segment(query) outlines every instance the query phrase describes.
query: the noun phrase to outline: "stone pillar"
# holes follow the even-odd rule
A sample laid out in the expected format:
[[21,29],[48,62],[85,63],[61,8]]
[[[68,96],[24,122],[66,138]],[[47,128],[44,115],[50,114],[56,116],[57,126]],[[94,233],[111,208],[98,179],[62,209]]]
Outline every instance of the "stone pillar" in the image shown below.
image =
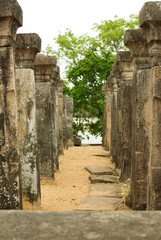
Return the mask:
[[144,32],[140,29],[135,30],[126,30],[124,40],[126,46],[130,49],[131,54],[133,58],[134,66],[133,96],[133,104],[132,127],[132,160],[131,193],[132,205],[133,209],[140,210],[146,210],[147,181],[147,164],[149,160],[150,155],[149,136],[151,130],[151,125],[150,102],[151,81],[150,72],[150,63],[148,53],[148,46],[146,42]]
[[69,97],[67,97],[66,100],[67,116],[67,126],[68,142],[68,147],[72,147],[74,146],[73,133],[73,112],[74,108],[73,103],[73,98]]
[[36,57],[35,62],[35,70],[36,92],[36,116],[37,138],[37,153],[40,165],[40,172],[41,176],[47,177],[54,178],[54,169],[53,146],[53,121],[52,100],[51,81],[53,69],[56,65],[56,58],[53,56],[47,56],[40,54],[39,53]]
[[57,85],[60,80],[60,70],[58,66],[57,66],[53,68],[52,77],[52,104],[53,102],[52,107],[53,127],[52,126],[53,138],[53,151],[54,165],[54,169],[60,170],[59,169],[59,154],[58,137],[58,104],[57,89]]
[[36,149],[37,142],[36,127],[36,110],[35,87],[34,66],[34,62],[36,55],[41,49],[41,40],[37,34],[17,34],[16,43],[16,52],[15,56],[16,60],[16,86],[17,98],[18,120],[18,130],[19,150],[21,170],[22,190],[22,201],[23,209],[37,209],[40,205],[40,187],[39,164],[36,155],[37,150]]
[[149,45],[149,53],[151,61],[151,66],[149,86],[146,102],[149,100],[150,102],[147,108],[147,115],[148,117],[144,123],[150,131],[149,136],[149,142],[147,138],[147,143],[145,151],[148,156],[147,161],[148,159],[148,183],[147,206],[147,210],[161,210],[161,1],[155,2],[148,2],[144,4],[139,14],[140,18],[140,26],[144,31],[146,36],[146,40]]
[[15,71],[14,52],[14,48],[16,37],[16,32],[18,27],[22,26],[22,10],[16,0],[6,0],[4,1],[0,1],[0,62],[0,209],[18,209],[22,208],[21,201],[20,177],[19,164],[19,157],[17,139],[17,105],[16,101],[15,80]]
[[118,67],[116,63],[114,64],[113,65],[113,69],[115,73],[118,90],[117,88],[117,143],[116,141],[117,147],[117,167],[120,168],[121,168],[122,160],[122,104],[121,87],[121,83],[122,79],[121,76],[121,72],[120,72]]
[[67,124],[67,99],[65,95],[63,95],[63,147],[66,149],[68,149],[68,139]]
[[111,98],[111,150],[112,160],[116,165],[117,167],[117,84],[115,75],[111,70],[109,81],[110,79],[111,89],[111,93],[112,91]]
[[103,122],[104,120],[103,125],[103,134],[102,143],[106,150],[109,151],[110,151],[110,146],[111,130],[111,96],[108,80],[107,81],[103,87],[102,86],[102,91],[104,95],[104,111]]
[[63,154],[63,92],[64,82],[61,80],[60,80],[57,85],[57,89],[58,105],[58,138],[59,154]]
[[132,141],[132,91],[133,71],[133,64],[131,56],[129,51],[122,51],[118,52],[116,58],[116,62],[118,66],[121,73],[121,79],[122,77],[121,84],[120,92],[121,98],[121,127],[122,135],[121,139],[122,147],[122,154],[121,161],[122,159],[121,168],[121,180],[126,180],[131,177],[131,161]]

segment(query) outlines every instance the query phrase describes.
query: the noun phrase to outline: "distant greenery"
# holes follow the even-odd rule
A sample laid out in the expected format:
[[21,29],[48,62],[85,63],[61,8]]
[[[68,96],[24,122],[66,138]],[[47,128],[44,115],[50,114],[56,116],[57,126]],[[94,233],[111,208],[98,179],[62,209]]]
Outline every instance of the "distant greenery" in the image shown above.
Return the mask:
[[[102,87],[110,73],[113,64],[115,60],[115,55],[117,51],[126,49],[123,44],[124,33],[127,28],[138,28],[138,16],[130,15],[128,19],[119,18],[115,16],[114,20],[107,20],[103,21],[99,24],[95,23],[93,28],[94,38],[86,34],[77,37],[69,28],[64,34],[59,34],[57,38],[54,39],[58,46],[58,50],[54,52],[52,46],[48,45],[45,51],[48,54],[56,54],[58,59],[64,62],[66,66],[66,74],[64,94],[74,98],[74,116],[77,121],[73,124],[75,135],[80,131],[83,133],[87,130],[92,134],[96,136],[102,134],[104,100],[102,92]],[[91,122],[90,119],[97,119],[95,123]]]

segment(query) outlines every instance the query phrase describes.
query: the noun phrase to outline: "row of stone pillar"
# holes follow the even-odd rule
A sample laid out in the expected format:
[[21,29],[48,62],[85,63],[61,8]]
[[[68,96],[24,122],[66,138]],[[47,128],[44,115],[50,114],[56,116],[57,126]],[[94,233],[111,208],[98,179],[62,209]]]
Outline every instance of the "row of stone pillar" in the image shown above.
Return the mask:
[[161,33],[161,1],[155,2],[146,2],[143,6],[139,14],[139,19],[140,29],[132,30],[126,30],[124,38],[124,42],[130,51],[126,51],[118,52],[116,56],[116,61],[111,72],[111,74],[103,88],[105,99],[104,122],[103,141],[103,145],[111,152],[112,158],[117,167],[121,168],[121,179],[124,180],[131,178],[131,188],[129,198],[129,202],[133,209],[142,210],[161,210]]
[[[55,56],[46,56],[38,53],[41,51],[41,38],[36,34],[16,34],[18,27],[22,26],[22,10],[16,0],[5,0],[0,2],[0,25],[1,29],[0,36],[0,209],[36,209],[40,207],[41,192],[40,189],[40,177],[49,177],[54,179],[54,169],[59,169],[59,154],[63,154],[63,149],[73,145],[72,123],[73,105],[73,99],[63,96],[63,88],[64,84],[60,77],[60,73]],[[66,129],[66,134],[63,130]]]

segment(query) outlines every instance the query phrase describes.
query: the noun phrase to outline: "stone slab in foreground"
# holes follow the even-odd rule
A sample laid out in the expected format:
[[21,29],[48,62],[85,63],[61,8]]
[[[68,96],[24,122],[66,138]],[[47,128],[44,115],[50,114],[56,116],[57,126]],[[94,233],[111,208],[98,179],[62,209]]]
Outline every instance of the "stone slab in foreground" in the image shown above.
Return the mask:
[[112,167],[104,166],[87,166],[86,169],[87,170],[92,174],[99,175],[113,175],[115,173],[114,169],[110,168]]
[[110,175],[92,175],[90,176],[89,177],[89,178],[92,184],[93,183],[119,183],[119,181],[117,177]]
[[88,196],[82,201],[83,202],[79,205],[78,210],[102,210],[113,211],[117,209],[123,201],[122,199],[118,198],[109,197],[105,197],[99,196],[100,197],[94,196]]
[[95,196],[99,197],[100,196],[104,197],[121,198],[123,197],[122,189],[122,185],[120,184],[93,184],[95,185],[91,185],[89,190],[89,194],[87,195],[91,196]]
[[95,239],[102,240],[106,239],[119,240],[132,240],[153,239],[157,240],[161,239],[160,223],[161,221],[161,212],[157,211],[151,212],[136,211],[130,212],[122,212],[95,211],[57,212],[23,211],[0,211],[0,227],[1,225],[0,238],[2,240],[14,240],[12,239],[21,240],[44,240],[48,239],[61,240],[84,240]]

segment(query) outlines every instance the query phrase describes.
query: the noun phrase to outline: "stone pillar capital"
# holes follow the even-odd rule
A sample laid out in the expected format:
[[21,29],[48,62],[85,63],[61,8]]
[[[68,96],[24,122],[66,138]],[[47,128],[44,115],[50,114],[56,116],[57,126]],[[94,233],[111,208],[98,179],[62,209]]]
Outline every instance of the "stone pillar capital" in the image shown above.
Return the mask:
[[143,6],[139,13],[139,24],[142,29],[144,29],[146,35],[146,39],[149,44],[152,41],[156,41],[161,40],[161,1],[152,2],[152,1],[150,2],[146,2]]
[[122,81],[126,81],[133,80],[133,72],[134,68],[133,64],[133,60],[129,51],[119,51],[118,53],[117,51],[116,59],[116,63],[121,73],[122,79]]
[[37,54],[37,57],[36,55],[34,66],[35,64],[35,81],[38,82],[51,82],[51,80],[53,69],[56,65],[56,57],[54,56],[46,56],[42,54]]
[[28,33],[30,34],[17,34],[16,41],[16,50],[15,54],[16,62],[16,68],[29,68],[33,69],[34,67],[34,63],[37,52],[38,54],[41,50],[41,40],[38,34],[32,33]]
[[125,46],[127,46],[130,50],[131,55],[133,58],[140,57],[147,57],[148,55],[148,45],[146,41],[146,37],[144,31],[141,29],[129,29],[131,30],[126,30],[125,33],[124,38],[124,42]]
[[139,23],[140,27],[144,30],[146,36],[146,40],[149,45],[149,54],[151,58],[151,64],[152,66],[156,66],[161,65],[161,1],[157,1],[155,2],[146,2],[143,6],[139,13]]
[[149,44],[147,43],[145,34],[143,30],[141,29],[129,29],[131,30],[126,30],[124,37],[124,44],[129,48],[131,55],[133,58],[133,62],[135,62],[137,66],[137,68],[143,69],[146,68],[151,67],[151,65],[149,57]]
[[18,28],[22,26],[23,20],[23,14],[22,10],[20,6],[16,0],[6,0],[4,1],[0,1],[0,9],[4,9],[1,11],[0,12],[0,27],[1,31],[0,40],[0,46],[9,46],[13,44],[16,40],[16,33]]

